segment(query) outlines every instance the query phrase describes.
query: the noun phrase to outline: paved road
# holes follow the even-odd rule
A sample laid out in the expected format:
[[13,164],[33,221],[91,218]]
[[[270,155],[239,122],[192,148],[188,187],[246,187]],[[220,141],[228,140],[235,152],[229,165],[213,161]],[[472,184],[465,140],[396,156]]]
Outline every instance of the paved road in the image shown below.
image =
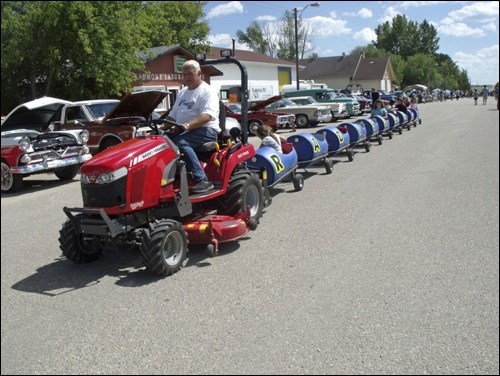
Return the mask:
[[28,178],[28,187],[18,195],[1,195],[1,317],[2,323],[1,374],[499,374],[499,113],[491,99],[487,106],[473,106],[472,99],[421,105],[422,124],[379,145],[374,143],[369,154],[361,148],[352,162],[340,155],[330,176],[321,169],[308,170],[303,191],[294,193],[291,182],[276,186],[273,204],[267,208],[258,229],[240,242],[223,245],[220,256],[209,260],[200,249],[191,250],[189,264],[174,276],[158,280],[143,269],[136,254],[116,251],[89,265],[76,265],[60,257],[57,234],[65,218],[61,207],[82,205],[77,180],[66,184],[41,176]]

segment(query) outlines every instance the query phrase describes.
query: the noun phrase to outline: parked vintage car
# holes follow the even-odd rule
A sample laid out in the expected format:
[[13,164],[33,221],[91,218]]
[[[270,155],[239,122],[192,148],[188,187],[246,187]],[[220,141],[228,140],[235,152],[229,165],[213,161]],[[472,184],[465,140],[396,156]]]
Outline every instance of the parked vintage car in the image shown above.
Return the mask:
[[322,105],[298,105],[282,95],[278,95],[261,101],[255,101],[249,102],[249,107],[253,110],[263,110],[271,112],[278,110],[284,112],[290,113],[295,115],[295,122],[297,127],[302,128],[310,126],[315,126],[321,122],[326,122],[331,121],[332,115],[329,106]]
[[345,103],[349,116],[354,116],[361,115],[360,105],[358,101],[353,98],[349,98],[341,94],[336,92],[335,89],[327,88],[318,88],[314,89],[300,90],[293,91],[289,91],[285,94],[290,98],[293,97],[308,96],[312,96],[315,100],[323,105],[330,103]]
[[328,105],[331,111],[332,117],[331,121],[335,121],[340,118],[348,118],[349,116],[345,103],[324,103],[322,104],[316,101],[313,97],[309,96],[303,96],[299,97],[290,97],[289,99],[295,103],[299,105],[308,105],[312,104],[317,105]]
[[360,106],[360,110],[364,113],[370,113],[372,109],[372,100],[364,97],[362,95],[352,94],[345,94],[347,97],[356,99],[359,102]]
[[59,113],[54,116],[52,124],[54,130],[85,129],[89,131],[89,140],[87,145],[93,155],[115,145],[136,137],[139,134],[150,131],[150,129],[139,129],[140,124],[149,117],[160,116],[153,112],[156,107],[168,93],[160,90],[136,91],[128,94],[120,100],[94,100],[74,102],[60,109]]
[[11,193],[20,190],[23,185],[23,178],[33,174],[54,173],[60,180],[71,180],[77,175],[80,165],[92,157],[86,144],[89,136],[88,131],[82,129],[62,131],[51,131],[49,126],[53,116],[62,107],[72,103],[61,99],[49,97],[43,97],[38,99],[19,105],[7,115],[1,126],[1,191]]
[[[275,131],[281,128],[286,128],[294,126],[295,122],[295,115],[283,112],[269,112],[251,107],[249,107],[248,114],[248,131],[250,135],[255,135],[258,127],[261,124],[267,125]],[[240,104],[236,103],[225,103],[226,119],[235,118],[239,123],[242,117]]]

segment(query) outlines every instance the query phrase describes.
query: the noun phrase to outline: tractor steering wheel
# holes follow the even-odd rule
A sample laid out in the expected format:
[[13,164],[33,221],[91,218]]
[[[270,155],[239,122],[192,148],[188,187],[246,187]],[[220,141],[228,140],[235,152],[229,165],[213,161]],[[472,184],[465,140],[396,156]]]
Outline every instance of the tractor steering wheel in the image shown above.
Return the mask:
[[[185,129],[183,126],[171,120],[159,118],[160,119],[152,119],[147,122],[147,125],[152,129],[154,133],[158,135],[163,134],[172,135],[176,135]],[[159,126],[163,125],[162,130],[160,130]]]

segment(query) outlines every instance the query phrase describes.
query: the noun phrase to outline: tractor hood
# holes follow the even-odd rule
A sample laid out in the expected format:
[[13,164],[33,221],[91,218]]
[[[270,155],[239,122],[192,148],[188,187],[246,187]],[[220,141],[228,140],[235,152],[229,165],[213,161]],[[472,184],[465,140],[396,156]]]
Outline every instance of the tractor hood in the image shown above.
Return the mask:
[[150,136],[143,138],[135,138],[107,149],[99,153],[81,167],[82,173],[96,176],[102,173],[114,171],[122,167],[130,168],[148,159],[157,157],[157,154],[171,148],[171,155],[178,155],[178,148],[168,138],[161,136]]
[[168,92],[156,90],[148,90],[146,91],[141,91],[129,93],[125,95],[112,111],[107,114],[103,121],[104,122],[111,119],[131,117],[136,117],[140,116],[144,118],[148,119],[155,109],[162,101],[167,96]]
[[277,95],[261,101],[254,105],[250,107],[249,108],[250,111],[260,111],[270,104],[275,102],[285,97],[281,95]]

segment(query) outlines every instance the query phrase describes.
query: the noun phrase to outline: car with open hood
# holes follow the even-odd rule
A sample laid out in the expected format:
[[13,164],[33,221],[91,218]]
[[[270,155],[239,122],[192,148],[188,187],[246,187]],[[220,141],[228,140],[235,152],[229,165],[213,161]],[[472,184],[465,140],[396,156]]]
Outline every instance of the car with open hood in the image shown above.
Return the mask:
[[263,111],[273,112],[277,111],[294,114],[295,116],[295,123],[297,127],[302,128],[311,126],[315,126],[321,122],[327,122],[332,120],[331,108],[322,104],[299,105],[293,102],[288,98],[282,95],[278,95],[261,101],[249,101],[249,108],[256,111]]
[[[269,112],[259,107],[249,107],[247,114],[248,120],[248,131],[250,135],[256,135],[256,132],[259,125],[263,124],[269,126],[275,131],[279,129],[293,127],[295,123],[295,115],[284,112]],[[225,109],[226,119],[235,119],[239,122],[241,122],[242,115],[241,111],[241,107],[239,103],[225,103]]]
[[87,130],[80,129],[60,131],[52,131],[50,126],[52,117],[64,106],[72,103],[68,101],[50,97],[43,97],[19,105],[7,115],[1,126],[1,191],[8,193],[16,192],[23,187],[23,178],[34,174],[53,173],[61,180],[72,180],[78,173],[80,165],[91,158],[88,147],[84,144],[88,141],[89,134]]
[[[150,131],[149,127],[140,128],[143,121],[159,116],[153,111],[169,93],[159,90],[146,90],[128,93],[120,100],[81,101],[70,104],[64,108],[54,118],[52,124],[54,130],[75,129],[86,129],[89,133],[89,140],[87,145],[93,155],[110,147],[131,139]],[[96,106],[99,102],[101,107],[98,112],[96,108],[92,113],[92,105]]]

